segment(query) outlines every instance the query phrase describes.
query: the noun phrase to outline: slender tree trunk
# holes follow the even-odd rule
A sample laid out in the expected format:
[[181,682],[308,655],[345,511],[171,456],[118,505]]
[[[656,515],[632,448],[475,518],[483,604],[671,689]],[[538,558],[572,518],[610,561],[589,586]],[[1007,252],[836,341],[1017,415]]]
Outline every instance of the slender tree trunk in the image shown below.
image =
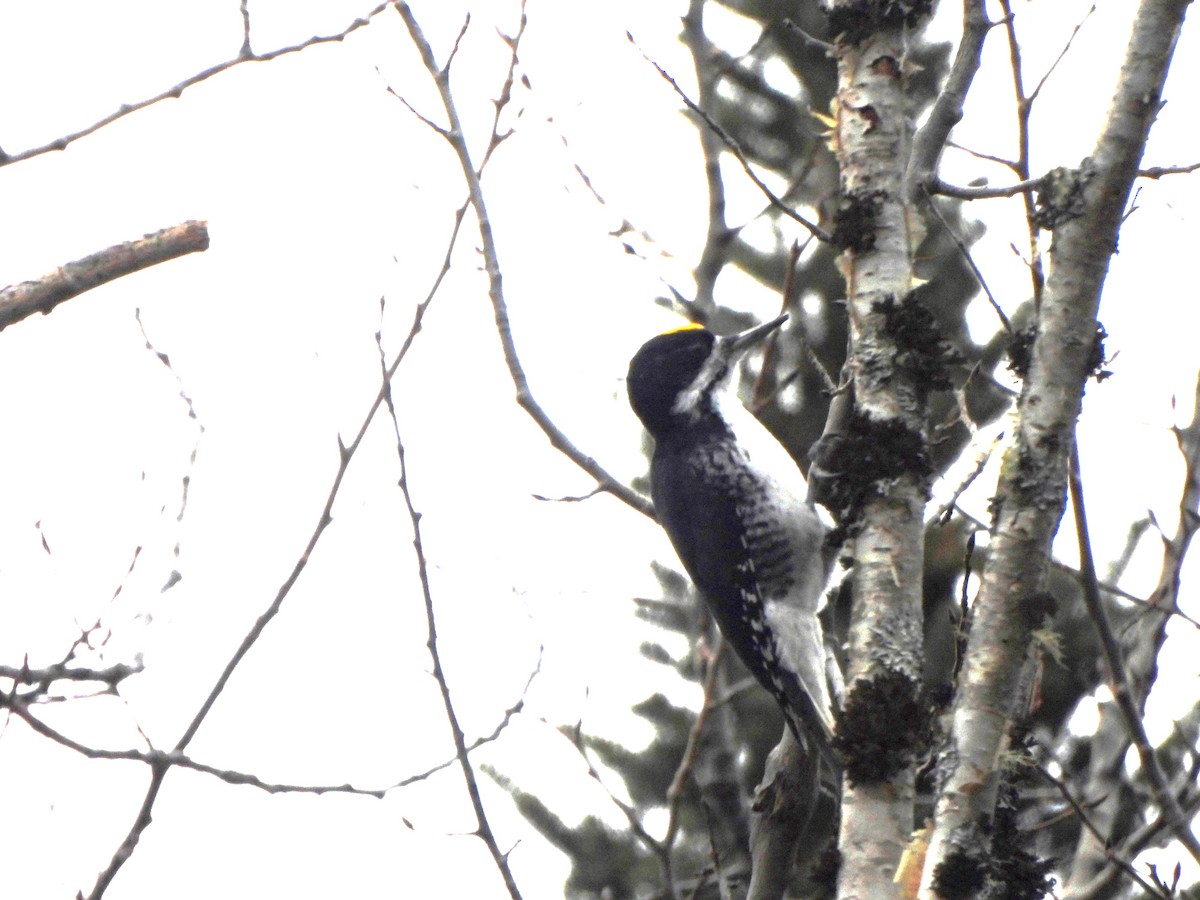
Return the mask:
[[943,897],[938,880],[965,861],[986,859],[988,851],[978,824],[993,820],[999,765],[1013,711],[1025,704],[1020,676],[1032,631],[1044,618],[1039,599],[1048,567],[1050,546],[1065,505],[1068,460],[1085,381],[1093,367],[1100,293],[1142,152],[1159,106],[1162,88],[1186,7],[1186,0],[1142,0],[1108,119],[1091,160],[1061,183],[1052,200],[1056,220],[1050,255],[1052,264],[1018,408],[1015,439],[1003,462],[989,556],[973,611],[974,618],[954,707],[949,743],[941,758],[941,781],[932,836],[922,882],[923,898]]

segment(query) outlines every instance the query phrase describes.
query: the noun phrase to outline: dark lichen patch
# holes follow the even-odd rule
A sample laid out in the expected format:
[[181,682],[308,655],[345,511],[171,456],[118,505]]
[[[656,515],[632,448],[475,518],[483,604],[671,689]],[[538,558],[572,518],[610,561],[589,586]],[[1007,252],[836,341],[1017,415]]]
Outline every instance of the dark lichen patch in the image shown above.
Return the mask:
[[838,248],[864,254],[874,248],[876,241],[877,219],[887,194],[880,189],[870,191],[855,191],[844,193],[839,198],[832,235],[832,243]]
[[1112,371],[1105,368],[1109,361],[1106,352],[1105,341],[1109,336],[1102,324],[1097,323],[1092,349],[1088,361],[1088,370],[1089,376],[1094,378],[1098,382],[1102,382],[1112,375]]
[[[1008,358],[1007,369],[1022,380],[1027,378],[1032,361],[1032,354],[1037,332],[1035,324],[1031,324],[1015,333],[1006,351]],[[1104,381],[1114,373],[1106,368],[1110,360],[1107,355],[1105,343],[1109,335],[1101,323],[1097,323],[1086,363],[1086,377],[1092,377],[1098,382]]]
[[1030,740],[1022,727],[1015,727],[1010,735],[1010,752],[1002,769],[993,816],[989,819],[984,817],[956,831],[952,838],[953,849],[933,872],[935,893],[947,900],[970,900],[974,898],[1004,898],[1008,900],[1042,900],[1053,888],[1056,880],[1048,874],[1056,864],[1053,858],[1040,858],[1026,849],[1029,840],[1017,822],[1021,799],[1017,784],[1028,770],[1030,762]]
[[838,721],[834,744],[845,765],[845,775],[852,786],[886,781],[909,766],[929,746],[931,727],[928,705],[923,700],[919,680],[895,669],[886,669],[873,677],[856,681],[850,691]]
[[970,900],[976,896],[983,887],[987,876],[987,868],[980,848],[955,847],[934,869],[932,886],[936,895],[946,900]]
[[963,356],[944,339],[931,312],[911,294],[898,303],[891,296],[872,305],[873,312],[884,315],[884,331],[892,338],[896,347],[895,368],[906,377],[923,401],[930,393],[951,388],[950,368],[963,363]]
[[1017,817],[1018,791],[1011,783],[1005,782],[1001,788],[992,830],[988,863],[989,895],[1017,900],[1040,900],[1053,889],[1056,880],[1047,874],[1053,869],[1055,859],[1041,859],[1024,848],[1025,838],[1018,826]]
[[1079,169],[1060,167],[1051,170],[1044,178],[1041,186],[1036,195],[1033,222],[1040,228],[1051,230],[1068,221],[1082,216],[1085,212],[1084,188],[1093,175],[1093,168],[1089,160],[1084,160]]
[[1058,600],[1052,593],[1045,591],[1036,591],[1026,596],[1021,604],[1021,611],[1026,625],[1031,631],[1045,626],[1047,620],[1055,615],[1058,607]]
[[908,473],[927,485],[932,469],[925,438],[896,419],[880,420],[856,412],[852,413],[843,431],[826,435],[817,442],[812,453],[813,463],[809,476],[814,499],[828,508],[839,524],[829,537],[834,547],[848,536],[857,532],[857,523],[864,501],[869,497],[881,494],[886,483]]
[[1036,336],[1036,327],[1033,323],[1016,332],[1008,346],[1006,352],[1008,359],[1007,369],[1017,377],[1024,380],[1028,374],[1032,359],[1032,351]]
[[811,880],[816,887],[825,891],[825,895],[832,897],[836,895],[837,880],[842,860],[841,852],[835,843],[831,842],[813,863],[811,871]]
[[828,15],[830,33],[837,35],[837,40],[844,44],[860,44],[877,32],[884,29],[903,27],[914,28],[932,13],[933,0],[852,0],[852,2],[841,2],[829,10]]

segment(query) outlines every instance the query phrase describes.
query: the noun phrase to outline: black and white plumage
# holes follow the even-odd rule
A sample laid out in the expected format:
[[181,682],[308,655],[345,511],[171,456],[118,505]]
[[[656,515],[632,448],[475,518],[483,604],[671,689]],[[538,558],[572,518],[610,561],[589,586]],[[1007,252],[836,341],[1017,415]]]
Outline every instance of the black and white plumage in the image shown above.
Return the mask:
[[724,636],[760,683],[776,698],[797,741],[831,761],[833,718],[826,672],[823,631],[818,618],[828,574],[822,551],[825,528],[807,498],[806,481],[789,453],[739,401],[733,381],[739,359],[787,319],[782,317],[733,337],[719,337],[695,325],[663,334],[648,341],[632,359],[627,382],[631,406],[656,441],[651,466],[651,490],[656,512],[684,566],[705,599]]

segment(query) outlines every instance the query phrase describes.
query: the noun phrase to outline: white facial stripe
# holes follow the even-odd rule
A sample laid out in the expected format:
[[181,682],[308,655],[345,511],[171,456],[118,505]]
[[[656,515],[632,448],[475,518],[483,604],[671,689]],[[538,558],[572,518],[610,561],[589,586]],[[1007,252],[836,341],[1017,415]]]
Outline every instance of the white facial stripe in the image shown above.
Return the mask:
[[729,373],[729,365],[724,353],[717,352],[710,355],[693,381],[678,397],[672,408],[672,413],[693,416],[699,412],[699,404],[702,397],[711,392],[718,382]]

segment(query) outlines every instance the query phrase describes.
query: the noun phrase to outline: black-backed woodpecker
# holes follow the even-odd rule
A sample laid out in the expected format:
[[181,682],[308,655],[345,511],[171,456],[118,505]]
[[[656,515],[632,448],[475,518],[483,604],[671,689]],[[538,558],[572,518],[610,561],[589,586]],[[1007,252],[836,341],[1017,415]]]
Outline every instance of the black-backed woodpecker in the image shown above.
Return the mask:
[[822,550],[825,528],[808,499],[805,479],[789,453],[740,402],[733,379],[742,356],[786,321],[786,315],[740,334],[722,338],[699,326],[689,326],[662,334],[645,343],[630,362],[627,384],[631,406],[656,442],[651,464],[651,492],[655,510],[689,576],[698,587],[726,639],[759,682],[776,698],[794,735],[803,747],[832,762],[831,740],[833,724],[823,633],[818,617],[829,572]]

